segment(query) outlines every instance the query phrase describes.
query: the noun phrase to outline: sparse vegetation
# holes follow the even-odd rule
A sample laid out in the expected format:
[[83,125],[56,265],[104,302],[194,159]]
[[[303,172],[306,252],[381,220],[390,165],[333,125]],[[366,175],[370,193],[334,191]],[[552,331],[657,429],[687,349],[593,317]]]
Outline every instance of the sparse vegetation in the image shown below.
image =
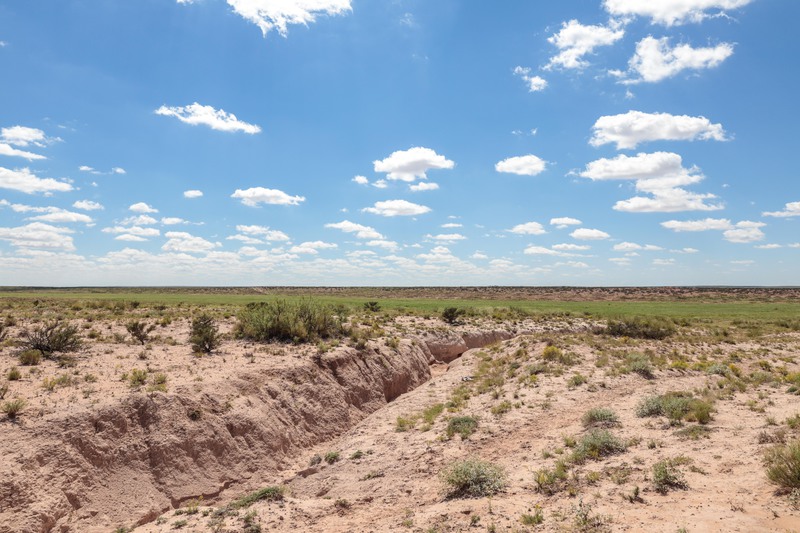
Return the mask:
[[156,327],[155,323],[148,325],[146,322],[138,320],[134,320],[127,323],[125,327],[127,331],[135,341],[139,342],[142,346],[146,344],[150,338],[150,334]]
[[231,503],[229,507],[233,509],[239,509],[248,507],[259,501],[283,501],[285,493],[285,488],[281,486],[269,486],[244,496]]
[[766,470],[766,474],[769,481],[777,485],[782,489],[788,491],[794,489],[800,489],[800,440],[796,440],[784,446],[780,446],[773,448],[767,452],[765,458]]
[[35,349],[28,349],[20,352],[18,356],[20,364],[27,366],[34,366],[39,365],[42,359],[42,351]]
[[614,336],[658,340],[664,339],[674,334],[676,330],[674,322],[668,318],[655,316],[635,316],[614,320],[609,320],[605,333]]
[[606,408],[593,408],[586,412],[583,417],[582,420],[584,427],[611,427],[619,425],[619,418],[613,410]]
[[209,354],[219,347],[220,339],[218,328],[213,317],[207,314],[203,314],[192,319],[189,342],[194,352],[199,353]]
[[476,430],[478,426],[478,420],[471,416],[462,416],[451,418],[448,422],[446,430],[446,434],[448,438],[453,438],[456,434],[460,435],[462,440],[468,439]]
[[441,474],[441,478],[447,487],[447,498],[482,497],[493,495],[501,491],[506,486],[505,473],[502,468],[494,464],[479,459],[472,458],[455,462],[446,467]]
[[53,321],[37,327],[30,330],[26,330],[23,334],[23,344],[30,350],[37,350],[47,358],[57,353],[65,353],[77,351],[83,346],[79,335],[77,326],[63,323],[62,321]]
[[710,423],[713,406],[709,401],[694,398],[691,392],[670,392],[663,395],[646,397],[637,405],[636,412],[637,416],[644,417],[665,416],[673,423],[678,423],[683,420],[705,424]]
[[442,313],[442,319],[447,323],[451,325],[457,324],[460,318],[460,317],[464,315],[466,311],[463,309],[455,307],[445,307]]
[[679,462],[672,459],[665,459],[654,464],[652,470],[653,485],[656,491],[660,493],[665,494],[671,490],[678,489],[686,489],[687,487],[683,474],[678,467]]
[[603,429],[594,429],[580,439],[577,444],[570,458],[571,461],[579,464],[588,459],[597,460],[604,457],[617,454],[626,451],[627,447],[625,443],[608,431]]
[[17,367],[13,367],[8,371],[7,376],[8,381],[16,381],[20,379],[22,375],[20,371]]
[[17,399],[13,400],[5,401],[0,408],[5,415],[10,419],[15,419],[21,412],[25,408],[27,404],[24,399]]
[[236,334],[241,337],[262,342],[277,340],[287,342],[309,342],[324,338],[339,336],[345,334],[344,321],[346,319],[344,307],[335,309],[331,306],[311,299],[303,299],[298,301],[278,300],[267,302],[250,303],[239,313],[236,328]]

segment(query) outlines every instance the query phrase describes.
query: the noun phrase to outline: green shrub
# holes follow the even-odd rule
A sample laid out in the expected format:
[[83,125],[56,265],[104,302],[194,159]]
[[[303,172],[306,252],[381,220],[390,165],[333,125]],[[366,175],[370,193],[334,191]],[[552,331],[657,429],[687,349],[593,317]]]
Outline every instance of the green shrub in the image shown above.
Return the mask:
[[619,425],[619,418],[613,410],[606,408],[593,408],[586,412],[583,417],[582,420],[584,427],[611,427]]
[[21,412],[25,408],[26,404],[25,400],[21,399],[17,399],[4,402],[0,408],[5,415],[10,419],[15,419]]
[[261,489],[236,500],[230,504],[231,509],[237,509],[246,508],[259,501],[282,501],[284,498],[285,488],[280,486],[269,486]]
[[376,313],[374,312],[379,312],[381,308],[380,303],[376,301],[369,301],[364,303],[364,307],[365,311],[371,312]]
[[136,369],[134,368],[130,373],[128,377],[129,386],[132,388],[136,388],[144,385],[146,382],[148,374],[147,370]]
[[128,322],[125,327],[129,334],[138,342],[144,346],[149,339],[149,334],[156,328],[155,324],[148,325],[146,322],[135,320],[134,321]]
[[544,522],[544,517],[543,512],[541,506],[536,505],[534,509],[534,514],[521,514],[520,520],[523,525],[529,526],[533,526],[541,524]]
[[21,351],[18,357],[21,364],[27,366],[35,366],[41,363],[42,356],[42,352],[39,350],[31,349]]
[[564,461],[560,460],[556,464],[554,469],[550,470],[545,468],[538,470],[534,475],[534,479],[537,491],[546,495],[553,495],[559,492],[565,488],[568,475],[567,465]]
[[594,429],[582,437],[575,448],[570,458],[572,462],[579,464],[588,459],[597,460],[604,457],[621,453],[626,451],[627,447],[625,443],[606,430],[602,429]]
[[580,373],[575,373],[568,381],[568,386],[571,388],[577,387],[584,384],[588,382],[588,379]]
[[665,494],[671,490],[676,489],[685,489],[687,486],[682,473],[674,460],[669,459],[665,459],[654,464],[652,471],[654,488],[660,493]]
[[609,321],[605,332],[610,335],[637,338],[659,340],[663,339],[675,333],[676,330],[675,325],[670,319],[663,317],[648,317],[636,316]]
[[641,376],[647,379],[653,379],[654,377],[653,369],[649,358],[643,354],[628,354],[626,357],[626,367],[627,371],[639,374]]
[[559,361],[562,357],[562,352],[557,346],[551,345],[547,345],[544,349],[542,354],[542,358],[546,361],[551,362]]
[[325,454],[324,459],[328,464],[333,464],[339,461],[340,459],[340,453],[337,451],[330,451]]
[[342,335],[344,331],[343,322],[345,318],[344,311],[308,298],[294,302],[279,300],[268,302],[249,303],[239,314],[235,333],[240,337],[262,342],[272,341],[305,342]]
[[442,319],[447,323],[451,325],[457,324],[461,316],[465,314],[465,310],[455,307],[446,307],[442,313]]
[[192,319],[191,330],[189,341],[192,348],[195,353],[210,353],[218,347],[220,343],[218,328],[215,323],[214,319],[208,315],[204,314]]
[[785,490],[800,489],[800,440],[796,440],[784,446],[779,446],[768,451],[765,457],[767,479]]
[[446,430],[446,434],[448,438],[452,438],[454,435],[459,434],[462,440],[466,440],[476,431],[478,424],[477,419],[471,416],[452,417],[449,421]]
[[16,381],[20,379],[21,379],[21,374],[20,370],[16,367],[13,367],[8,371],[7,378],[10,381]]
[[513,407],[510,401],[505,400],[500,403],[494,406],[490,410],[490,412],[495,415],[502,415],[510,411]]
[[23,334],[23,344],[30,350],[39,350],[46,358],[55,353],[64,353],[76,351],[80,349],[82,345],[77,326],[62,323],[61,321],[53,321],[40,326],[30,331],[26,330]]
[[637,405],[636,412],[637,416],[644,417],[665,416],[673,423],[677,423],[682,420],[695,421],[701,424],[707,424],[711,419],[711,414],[713,407],[709,402],[695,398],[688,392],[669,392],[663,395],[646,397]]
[[501,467],[479,459],[470,458],[465,460],[455,462],[446,467],[440,474],[442,480],[448,488],[447,498],[478,497],[491,496],[501,491],[506,486],[505,473]]

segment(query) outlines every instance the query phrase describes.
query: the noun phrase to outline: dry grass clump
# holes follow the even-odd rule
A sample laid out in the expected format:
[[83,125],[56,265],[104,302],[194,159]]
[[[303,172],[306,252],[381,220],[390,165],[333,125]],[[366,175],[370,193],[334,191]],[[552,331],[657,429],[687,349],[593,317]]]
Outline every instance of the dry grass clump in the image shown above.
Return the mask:
[[637,405],[636,414],[640,417],[666,416],[672,423],[679,423],[683,420],[690,421],[695,421],[701,424],[707,424],[711,419],[711,414],[713,407],[710,402],[696,398],[689,392],[677,391],[679,392],[669,392],[663,395],[646,397]]
[[597,460],[601,458],[625,452],[627,448],[626,444],[621,440],[608,431],[603,429],[594,429],[584,436],[576,445],[570,459],[573,463],[580,464],[584,462],[588,459]]
[[613,410],[606,408],[593,408],[586,412],[582,418],[582,422],[585,428],[594,427],[611,427],[619,425],[619,418]]
[[21,412],[27,404],[24,399],[16,399],[7,401],[0,405],[0,410],[10,419],[15,419]]
[[285,493],[285,488],[280,486],[269,486],[256,491],[236,500],[230,504],[230,508],[237,509],[246,508],[259,501],[283,501]]
[[449,421],[446,430],[446,434],[448,438],[453,438],[456,434],[460,435],[462,440],[466,440],[476,431],[478,424],[477,419],[471,416],[452,417]]
[[440,474],[442,481],[448,486],[447,497],[452,498],[481,497],[491,496],[501,491],[506,485],[506,476],[504,470],[498,465],[478,459],[472,458],[455,462],[446,467]]
[[609,320],[606,330],[598,330],[613,336],[658,340],[666,339],[677,331],[674,322],[668,318],[655,316],[651,317],[636,316],[615,320]]
[[766,471],[767,478],[773,483],[785,490],[800,489],[800,440],[796,440],[784,446],[778,446],[768,451],[765,457]]
[[665,494],[671,490],[678,489],[686,489],[688,486],[685,481],[682,473],[678,467],[679,461],[671,459],[665,459],[654,464],[652,471],[654,488],[660,493]]
[[23,343],[26,348],[30,350],[39,350],[46,358],[55,353],[64,353],[77,351],[83,346],[79,335],[77,326],[66,324],[60,321],[53,321],[23,333]]

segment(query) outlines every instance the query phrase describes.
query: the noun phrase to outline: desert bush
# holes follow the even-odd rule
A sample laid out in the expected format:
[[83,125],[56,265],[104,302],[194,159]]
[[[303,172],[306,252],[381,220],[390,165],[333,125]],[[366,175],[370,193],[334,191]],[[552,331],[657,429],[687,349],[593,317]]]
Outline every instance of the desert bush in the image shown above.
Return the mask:
[[304,299],[294,302],[279,300],[268,302],[249,303],[239,314],[235,333],[240,337],[263,342],[274,340],[294,342],[307,342],[345,334],[343,322],[346,317],[343,309],[338,309],[311,299]]
[[230,504],[230,508],[237,509],[246,508],[259,501],[282,501],[285,493],[285,488],[281,486],[269,486],[256,491],[236,500]]
[[0,410],[10,419],[15,419],[21,412],[25,408],[26,404],[25,400],[19,399],[12,400],[6,401],[0,406]]
[[471,416],[462,416],[449,419],[446,429],[446,434],[448,438],[452,438],[457,434],[461,436],[462,440],[466,440],[476,431],[478,424],[477,419]]
[[568,476],[568,471],[566,463],[560,460],[556,463],[555,468],[551,470],[544,468],[537,471],[534,475],[534,480],[537,492],[547,495],[552,495],[561,491],[566,487],[566,483]]
[[626,367],[627,371],[636,373],[647,379],[653,379],[654,377],[653,368],[649,358],[645,354],[628,354],[626,357]]
[[16,381],[20,379],[21,379],[21,374],[20,370],[16,367],[12,367],[8,372],[7,377],[8,381]]
[[148,374],[147,370],[143,370],[134,368],[128,376],[128,380],[130,388],[136,388],[144,385],[146,382]]
[[663,395],[646,397],[637,405],[636,412],[637,416],[644,417],[665,416],[673,423],[677,423],[682,420],[695,421],[701,424],[707,424],[711,419],[712,406],[709,402],[695,398],[688,392],[669,392]]
[[189,340],[191,347],[195,353],[210,353],[218,347],[220,343],[219,333],[213,317],[204,314],[192,319],[191,332]]
[[339,461],[340,459],[340,452],[336,451],[330,451],[325,454],[324,459],[328,464],[333,464]]
[[593,408],[586,412],[582,418],[583,427],[611,427],[619,425],[619,418],[613,410],[606,408]]
[[447,498],[476,497],[491,496],[501,491],[505,486],[505,473],[500,466],[478,459],[470,458],[465,460],[455,462],[446,467],[440,474],[442,480],[448,488]]
[[614,336],[622,336],[636,338],[659,340],[663,339],[675,333],[676,329],[674,324],[670,319],[663,317],[650,317],[636,316],[613,320],[609,320],[605,333]]
[[41,363],[42,356],[42,352],[38,350],[31,349],[21,351],[18,356],[20,364],[27,366],[35,366]]
[[155,323],[148,325],[145,321],[133,320],[126,324],[126,329],[133,339],[143,345],[145,345],[149,339],[151,333],[156,327]]
[[365,311],[372,312],[379,312],[381,308],[380,303],[376,301],[369,301],[364,303],[364,307]]
[[765,457],[766,473],[768,480],[785,490],[800,489],[800,440],[796,440],[786,445],[776,447],[768,451]]
[[77,326],[65,324],[61,321],[53,321],[35,328],[29,331],[27,329],[23,334],[23,343],[26,348],[30,350],[39,350],[46,358],[55,353],[63,353],[76,351],[80,349],[82,345]]
[[442,313],[442,319],[447,323],[451,325],[458,323],[460,317],[465,314],[466,311],[463,309],[455,307],[445,307]]
[[624,452],[627,448],[626,444],[608,431],[603,429],[594,429],[584,436],[578,442],[570,458],[571,461],[578,464],[582,463],[589,459],[597,460],[604,457]]
[[654,464],[652,471],[654,489],[660,493],[665,494],[671,490],[676,489],[685,489],[687,486],[682,473],[674,460],[669,459],[665,459]]
[[505,400],[500,403],[492,407],[490,411],[492,414],[500,416],[512,410],[512,406],[511,402]]

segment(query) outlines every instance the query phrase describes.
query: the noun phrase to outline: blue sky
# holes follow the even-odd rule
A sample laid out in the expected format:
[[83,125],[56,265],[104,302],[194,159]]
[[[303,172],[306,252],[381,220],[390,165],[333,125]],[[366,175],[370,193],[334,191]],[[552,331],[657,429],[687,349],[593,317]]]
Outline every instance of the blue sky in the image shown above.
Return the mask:
[[788,0],[565,0],[559,2],[423,0],[62,0],[0,1],[0,285],[691,285],[696,284],[797,285],[800,259],[800,189],[795,158],[799,118],[796,22],[800,3]]

